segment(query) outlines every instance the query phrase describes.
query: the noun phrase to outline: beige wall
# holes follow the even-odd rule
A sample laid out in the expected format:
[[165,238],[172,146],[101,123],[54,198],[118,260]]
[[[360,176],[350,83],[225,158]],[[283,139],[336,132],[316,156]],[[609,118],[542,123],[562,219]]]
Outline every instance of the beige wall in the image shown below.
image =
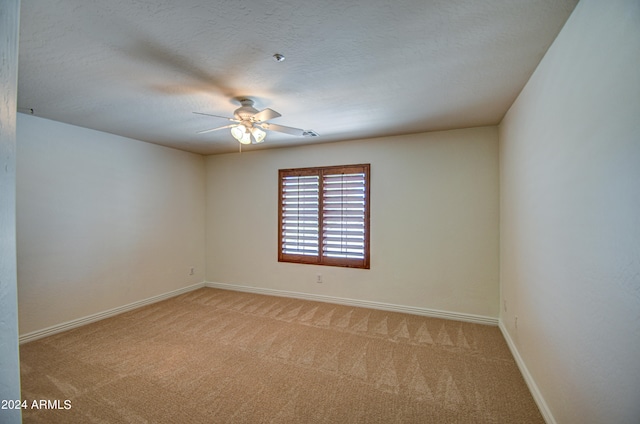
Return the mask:
[[[169,292],[204,280],[204,160],[201,156],[26,115],[19,114],[17,124],[17,180],[18,288],[20,333],[24,334]],[[188,275],[192,266],[196,267],[195,275]]]
[[[401,305],[493,317],[498,317],[498,168],[497,127],[487,127],[393,137],[207,157],[207,281]],[[284,263],[277,262],[277,170],[283,168],[346,164],[371,162],[371,270],[365,270]],[[323,284],[316,283],[317,274],[322,274]]]
[[[497,128],[491,127],[207,157],[195,155],[30,116],[18,114],[18,269],[21,335],[91,315],[206,280],[216,282],[440,310],[495,318],[498,314],[498,194]],[[276,250],[277,172],[278,168],[364,162],[372,163],[372,269],[362,270],[278,263]],[[195,276],[187,275],[191,265],[197,267]],[[317,274],[322,273],[324,284],[315,283]]]
[[500,126],[501,198],[501,272],[502,300],[508,304],[501,319],[546,403],[554,423],[638,423],[640,417],[640,140],[640,3],[635,0],[584,0],[579,3],[572,15]]
[[[17,285],[16,266],[16,185],[16,112],[19,20],[19,0],[3,0],[0,9],[0,186],[0,400],[20,399],[20,387],[18,341]],[[0,422],[10,424],[21,422],[21,410],[0,409]]]

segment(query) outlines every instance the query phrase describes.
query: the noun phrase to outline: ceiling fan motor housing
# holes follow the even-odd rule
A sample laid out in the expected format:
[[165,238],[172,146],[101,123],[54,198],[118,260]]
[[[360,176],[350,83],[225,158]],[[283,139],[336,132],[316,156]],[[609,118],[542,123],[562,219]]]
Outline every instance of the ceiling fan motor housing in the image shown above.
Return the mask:
[[238,120],[243,121],[254,121],[251,119],[253,115],[257,114],[259,111],[253,107],[254,101],[250,99],[246,98],[241,98],[237,100],[242,106],[234,111],[234,115]]

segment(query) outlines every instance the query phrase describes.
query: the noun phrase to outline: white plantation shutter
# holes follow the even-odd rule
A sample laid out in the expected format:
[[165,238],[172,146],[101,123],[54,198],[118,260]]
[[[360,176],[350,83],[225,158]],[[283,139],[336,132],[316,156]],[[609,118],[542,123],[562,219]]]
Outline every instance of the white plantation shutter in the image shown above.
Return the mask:
[[352,258],[363,259],[365,254],[365,174],[361,173],[340,174],[323,174],[323,255],[329,257]]
[[281,248],[283,253],[297,255],[310,255],[317,256],[319,251],[319,176],[315,175],[285,176],[282,181],[282,201],[281,205],[282,211]]
[[312,168],[284,170],[279,170],[279,261],[365,268],[369,268],[369,164],[334,167]]

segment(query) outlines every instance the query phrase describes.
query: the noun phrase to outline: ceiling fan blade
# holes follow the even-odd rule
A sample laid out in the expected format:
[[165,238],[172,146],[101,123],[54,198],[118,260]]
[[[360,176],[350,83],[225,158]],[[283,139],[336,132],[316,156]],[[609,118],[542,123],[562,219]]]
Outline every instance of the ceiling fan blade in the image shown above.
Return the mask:
[[281,116],[281,114],[269,108],[267,108],[253,115],[252,119],[253,117],[254,122],[262,122],[270,120]]
[[291,127],[285,126],[269,123],[260,123],[261,127],[267,130],[269,130],[288,134],[296,136],[303,136],[305,132],[304,130]]
[[223,119],[234,122],[241,122],[236,119],[217,115],[210,114],[198,112],[192,112],[195,114],[214,117]]
[[237,125],[235,124],[231,124],[229,125],[223,126],[205,130],[201,131],[199,131],[195,134],[202,134],[211,132],[227,128],[235,127]]

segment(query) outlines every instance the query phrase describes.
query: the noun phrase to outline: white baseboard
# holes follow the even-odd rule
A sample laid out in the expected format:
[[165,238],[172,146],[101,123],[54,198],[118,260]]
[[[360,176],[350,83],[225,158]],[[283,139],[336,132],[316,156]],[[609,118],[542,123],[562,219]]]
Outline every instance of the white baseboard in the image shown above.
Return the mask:
[[499,320],[499,327],[519,368],[532,395],[544,419],[547,424],[557,424],[557,423],[542,395],[539,389],[522,358],[514,342],[506,328],[502,320]]
[[206,283],[203,282],[196,284],[138,301],[122,306],[80,318],[69,321],[49,327],[24,334],[19,336],[19,343],[21,344],[42,338],[78,327],[110,317],[147,305],[154,303],[194,290],[204,287]]
[[19,336],[19,343],[21,344],[42,338],[78,327],[129,311],[147,305],[154,303],[194,290],[204,287],[217,288],[227,290],[253,293],[331,303],[411,314],[488,325],[498,326],[498,319],[491,317],[408,306],[391,304],[379,302],[353,299],[322,295],[246,286],[212,282],[203,282],[115,308],[24,334]]
[[203,285],[207,287],[227,290],[269,295],[338,304],[404,313],[439,318],[496,326],[498,325],[498,318],[462,313],[443,311],[432,309],[391,304],[378,302],[336,297],[330,296],[263,288],[222,283],[212,282],[207,282]]

